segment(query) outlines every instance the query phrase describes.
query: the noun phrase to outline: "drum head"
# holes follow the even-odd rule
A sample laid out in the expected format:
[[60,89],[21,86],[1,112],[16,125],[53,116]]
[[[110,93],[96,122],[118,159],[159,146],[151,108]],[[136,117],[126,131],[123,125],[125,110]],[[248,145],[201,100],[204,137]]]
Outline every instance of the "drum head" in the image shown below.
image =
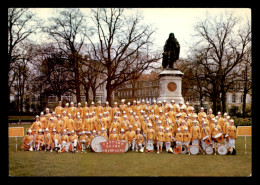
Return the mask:
[[208,135],[202,138],[204,139],[201,140],[204,140],[208,138],[209,136]]
[[191,145],[190,148],[190,153],[194,155],[198,154],[199,153],[199,149],[198,146],[194,145]]
[[102,152],[102,148],[100,142],[106,142],[107,140],[105,137],[101,136],[96,136],[91,142],[91,147],[94,152]]
[[219,133],[215,135],[215,138],[217,138],[221,136],[222,134],[223,133]]
[[213,149],[212,145],[210,145],[205,148],[205,153],[209,155],[213,154]]
[[227,153],[227,147],[224,145],[220,145],[218,148],[218,153],[221,155],[226,155]]
[[129,145],[127,141],[125,140],[120,140],[121,142],[125,142],[126,143],[125,148],[125,152],[127,152],[129,147]]
[[154,145],[150,143],[147,143],[146,148],[146,150],[153,151],[154,147]]
[[186,154],[188,151],[188,147],[186,145],[182,145],[181,148],[182,152],[181,150],[181,154]]

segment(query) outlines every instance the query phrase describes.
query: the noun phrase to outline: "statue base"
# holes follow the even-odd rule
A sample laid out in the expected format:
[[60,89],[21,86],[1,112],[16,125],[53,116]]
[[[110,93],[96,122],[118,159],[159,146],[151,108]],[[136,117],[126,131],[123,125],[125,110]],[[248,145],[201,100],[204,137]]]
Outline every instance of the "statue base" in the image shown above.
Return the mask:
[[159,96],[156,100],[161,101],[166,100],[169,105],[171,101],[174,100],[177,105],[180,102],[184,102],[181,91],[182,87],[182,78],[184,74],[179,69],[173,68],[166,68],[158,75],[159,79]]

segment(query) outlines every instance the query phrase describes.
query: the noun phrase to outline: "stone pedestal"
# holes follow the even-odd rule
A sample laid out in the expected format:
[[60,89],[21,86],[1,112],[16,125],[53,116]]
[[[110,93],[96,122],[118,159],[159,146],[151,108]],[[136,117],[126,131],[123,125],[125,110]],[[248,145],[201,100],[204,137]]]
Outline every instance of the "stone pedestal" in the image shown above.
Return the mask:
[[175,100],[176,104],[177,104],[180,102],[184,102],[181,91],[182,89],[182,78],[184,74],[180,70],[176,69],[169,69],[165,68],[158,76],[159,76],[159,96],[157,100],[160,101],[166,100],[168,105],[169,103],[170,105],[171,100]]

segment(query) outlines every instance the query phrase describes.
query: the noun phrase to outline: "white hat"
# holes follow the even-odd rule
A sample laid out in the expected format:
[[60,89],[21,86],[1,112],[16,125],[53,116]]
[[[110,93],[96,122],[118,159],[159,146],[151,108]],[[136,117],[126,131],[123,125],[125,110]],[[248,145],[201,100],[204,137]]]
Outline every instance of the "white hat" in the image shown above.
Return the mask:
[[66,113],[66,111],[63,111],[63,113]]
[[124,132],[124,129],[122,127],[121,132]]
[[78,104],[79,105],[81,105],[80,101]]
[[107,104],[109,104],[108,100],[106,103]]
[[230,116],[227,116],[227,119],[230,119]]
[[72,101],[70,104],[74,104]]
[[210,111],[212,111],[211,107],[209,110]]
[[46,132],[50,130],[48,129],[47,127],[45,130]]
[[159,118],[158,114],[157,116],[156,114],[155,118]]
[[167,113],[165,113],[165,116],[169,114]]
[[53,120],[53,117],[50,117],[50,120]]
[[150,123],[147,125],[151,127],[153,125]]
[[74,133],[74,130],[72,130],[71,133]]
[[185,123],[184,124],[186,123],[183,119],[181,123]]
[[125,102],[124,98],[123,100],[122,98],[121,102]]
[[137,128],[137,131],[140,131],[140,128]]
[[94,130],[91,132],[96,133],[96,131]]
[[68,106],[70,104],[68,103],[64,104]]
[[57,117],[61,117],[60,113],[59,115],[58,113]]
[[163,127],[161,126],[158,127],[161,129],[163,129]]
[[154,103],[156,103],[156,100],[153,100]]
[[205,122],[204,120],[203,124],[207,124],[206,120]]
[[52,114],[56,114],[54,110],[52,113]]
[[33,131],[30,129],[28,129],[28,132],[31,133]]
[[137,119],[140,117],[136,116],[134,117]]
[[225,112],[224,115],[225,116],[229,115]]
[[98,103],[101,103],[101,101],[98,101]]
[[39,129],[38,132],[42,132],[42,129]]
[[167,132],[169,129],[169,127],[167,127],[166,130]]
[[159,112],[163,112],[161,109]]
[[92,100],[91,104],[95,104]]
[[187,100],[186,104],[188,105],[189,103]]
[[71,113],[69,113],[68,116],[71,116]]
[[131,103],[129,102],[126,104],[131,105]]
[[102,131],[106,130],[103,126],[101,129]]
[[123,110],[123,114],[126,114],[125,110],[124,112]]
[[204,113],[203,117],[206,118],[206,115]]
[[220,110],[217,114],[221,114]]
[[179,102],[179,104],[183,104],[183,102]]
[[137,101],[137,104],[140,104],[140,101]]
[[82,133],[83,134],[87,133],[83,130]]
[[52,132],[56,132],[56,129],[53,129]]
[[119,117],[115,116],[114,115],[114,119],[117,119]]
[[127,115],[122,116],[125,118],[127,118]]
[[42,115],[44,115],[44,112],[39,113]]
[[160,121],[159,119],[158,123],[162,123],[161,119]]
[[234,123],[234,120],[232,119],[231,118],[230,123]]
[[136,103],[136,100],[134,100],[133,103]]
[[144,98],[142,101],[143,102],[145,102]]
[[136,115],[135,111],[134,113],[133,111],[133,115]]
[[49,110],[49,108],[46,108],[46,110]]
[[175,103],[175,100],[171,100],[172,103]]
[[166,103],[168,101],[164,100],[163,99],[163,103]]
[[134,111],[131,110],[128,112],[132,113]]
[[[66,128],[65,130],[64,128],[63,132],[67,132]],[[47,132],[47,129],[46,130]]]
[[204,110],[204,107],[199,108],[202,110]]
[[188,129],[188,127],[184,127],[184,130],[187,131]]
[[116,131],[115,127],[112,131]]
[[104,114],[100,113],[99,116],[102,116]]
[[176,129],[178,130],[176,131],[181,131],[180,127]]
[[185,109],[182,107],[180,107],[180,110]]
[[36,118],[39,118],[38,114],[37,116],[36,114]]
[[158,100],[158,105],[160,103],[161,104],[163,102],[159,101]]
[[132,128],[132,125],[130,125],[129,128]]
[[117,102],[114,102],[114,104],[117,104]]

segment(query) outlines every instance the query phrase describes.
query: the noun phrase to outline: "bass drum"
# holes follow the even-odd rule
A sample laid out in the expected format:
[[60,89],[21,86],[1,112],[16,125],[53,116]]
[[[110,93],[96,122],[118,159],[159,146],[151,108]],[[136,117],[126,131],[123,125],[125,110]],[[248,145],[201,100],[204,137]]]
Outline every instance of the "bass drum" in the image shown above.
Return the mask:
[[194,155],[197,155],[199,152],[199,147],[195,145],[191,145],[190,148],[190,153]]
[[227,147],[224,145],[220,145],[217,150],[220,155],[226,155],[227,153]]
[[129,147],[129,145],[127,141],[125,140],[120,140],[121,142],[125,142],[126,143],[125,148],[125,152],[127,152]]
[[90,144],[92,150],[95,152],[102,152],[102,148],[100,143],[102,142],[106,142],[107,140],[105,137],[101,136],[96,136],[96,138],[95,136],[91,142],[91,146]]
[[213,154],[213,149],[212,145],[208,145],[205,149],[205,153],[209,155]]

